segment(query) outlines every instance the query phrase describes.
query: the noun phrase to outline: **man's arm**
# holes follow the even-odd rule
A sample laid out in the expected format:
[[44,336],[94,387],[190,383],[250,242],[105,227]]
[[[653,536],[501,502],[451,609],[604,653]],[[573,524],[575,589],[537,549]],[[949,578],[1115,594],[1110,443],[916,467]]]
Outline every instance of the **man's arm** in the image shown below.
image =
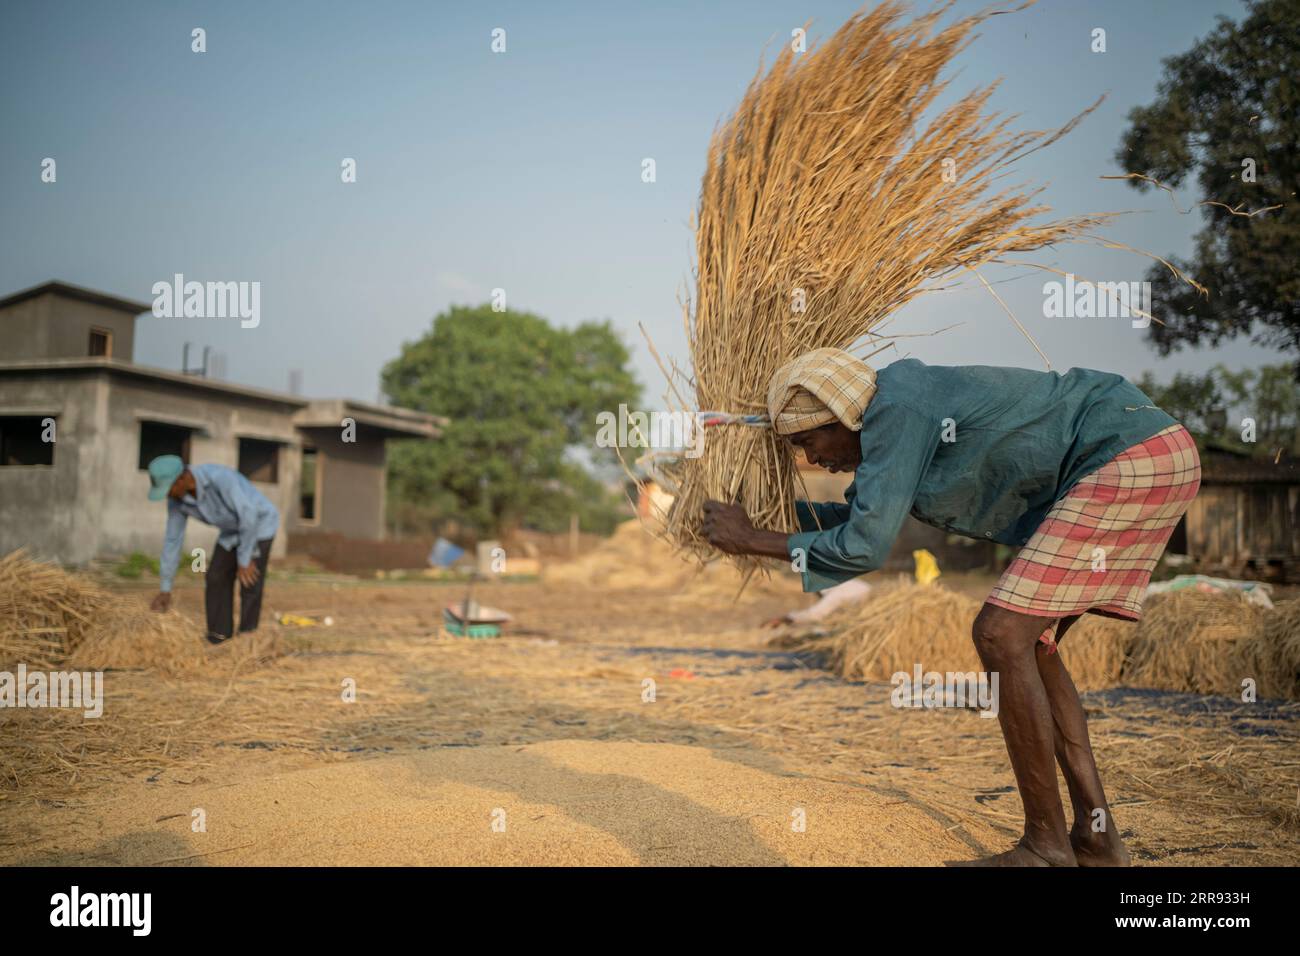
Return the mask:
[[159,569],[160,591],[151,604],[154,610],[165,611],[170,604],[170,596],[182,546],[187,519],[178,502],[168,497],[167,502],[168,513]]
[[855,473],[853,497],[846,522],[824,531],[807,531],[790,535],[786,542],[791,558],[803,557],[803,585],[805,591],[822,590],[882,566],[915,499],[922,478],[941,440],[939,424],[904,405],[880,402],[870,406],[863,425],[863,461]]
[[[742,506],[710,501],[705,503],[702,530],[712,544],[725,552],[735,554],[748,554],[785,560],[789,559],[788,535],[755,528]],[[813,519],[814,509],[819,514],[823,529],[843,523],[849,515],[850,507],[848,503],[816,503],[800,500],[796,502],[796,513],[802,529],[810,531],[819,530]],[[849,501],[853,500],[855,490],[851,487],[845,494]]]
[[160,590],[168,594],[172,589],[183,541],[187,518],[179,503],[169,497],[167,501],[168,513],[163,546],[160,562]]
[[850,516],[850,505],[846,502],[815,502],[802,500],[796,501],[796,513],[801,532],[823,530],[843,524]]
[[702,531],[711,543],[726,553],[755,555],[786,560],[802,570],[804,591],[824,590],[881,567],[916,496],[920,482],[939,444],[940,424],[905,406],[879,401],[871,406],[863,424],[863,461],[855,473],[854,484],[846,493],[847,520],[821,531],[804,531],[788,536],[755,528],[742,506],[712,501],[705,503]]
[[754,527],[743,507],[709,500],[703,507],[702,531],[709,542],[727,554],[750,554],[787,560],[787,536],[780,533],[758,529]]

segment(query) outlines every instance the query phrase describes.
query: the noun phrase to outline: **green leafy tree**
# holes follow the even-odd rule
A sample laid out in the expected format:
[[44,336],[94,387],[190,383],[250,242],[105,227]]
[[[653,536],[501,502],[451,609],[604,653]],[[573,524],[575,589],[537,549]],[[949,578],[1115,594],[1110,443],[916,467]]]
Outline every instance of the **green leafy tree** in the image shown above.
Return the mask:
[[[1160,385],[1148,371],[1139,382],[1139,387],[1159,406],[1184,425],[1203,443],[1256,455],[1273,457],[1279,450],[1295,453],[1300,449],[1300,388],[1289,365],[1274,365],[1234,372],[1222,364],[1203,374],[1177,372],[1170,383]],[[1243,422],[1246,417],[1254,421],[1254,441],[1243,441]]]
[[1300,424],[1300,389],[1290,367],[1277,365],[1232,372],[1220,364],[1215,370],[1223,384],[1223,390],[1229,404],[1237,413],[1228,430],[1230,434],[1236,433],[1236,440],[1240,443],[1241,420],[1247,416],[1255,422],[1255,446],[1261,453],[1274,454],[1278,448],[1297,452]]
[[[1300,0],[1260,0],[1247,4],[1247,15],[1239,25],[1221,17],[1215,30],[1186,53],[1166,59],[1155,103],[1133,109],[1116,160],[1127,172],[1141,174],[1174,188],[1194,176],[1202,197],[1203,228],[1197,235],[1192,260],[1170,260],[1209,290],[1205,297],[1157,265],[1148,274],[1163,325],[1152,323],[1149,334],[1162,355],[1183,345],[1214,344],[1244,334],[1263,346],[1300,353],[1300,169]],[[1129,180],[1139,191],[1157,188],[1150,182]]]
[[1151,372],[1146,372],[1137,384],[1157,405],[1198,437],[1205,438],[1219,435],[1223,427],[1224,398],[1221,390],[1212,373],[1198,374],[1177,372],[1170,384],[1158,384]]
[[503,534],[523,525],[554,531],[567,528],[570,514],[578,514],[585,530],[608,531],[618,517],[621,501],[590,474],[585,465],[599,464],[610,452],[594,448],[595,416],[601,410],[616,411],[621,402],[635,407],[641,391],[627,364],[631,354],[607,322],[586,322],[570,330],[555,328],[537,314],[495,310],[486,306],[452,308],[436,317],[429,332],[403,347],[400,355],[382,370],[382,386],[392,402],[449,418],[438,441],[395,443],[389,458],[390,514],[405,526],[449,519],[481,533]]

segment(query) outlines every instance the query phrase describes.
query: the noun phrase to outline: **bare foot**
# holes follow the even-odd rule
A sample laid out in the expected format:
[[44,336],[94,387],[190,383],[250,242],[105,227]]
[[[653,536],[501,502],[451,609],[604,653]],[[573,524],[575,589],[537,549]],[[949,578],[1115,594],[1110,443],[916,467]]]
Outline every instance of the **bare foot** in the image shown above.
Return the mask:
[[1073,855],[1069,853],[1042,855],[1026,846],[1022,838],[1012,849],[1002,853],[970,861],[951,861],[947,865],[957,867],[1066,867],[1077,865]]
[[1111,831],[1095,833],[1090,830],[1071,830],[1070,842],[1079,867],[1131,867],[1131,856],[1117,832]]

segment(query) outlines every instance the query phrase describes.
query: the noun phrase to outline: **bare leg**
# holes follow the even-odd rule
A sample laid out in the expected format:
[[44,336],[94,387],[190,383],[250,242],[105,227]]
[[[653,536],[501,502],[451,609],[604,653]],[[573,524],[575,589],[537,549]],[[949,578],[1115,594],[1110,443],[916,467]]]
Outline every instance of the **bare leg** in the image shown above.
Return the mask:
[[1049,700],[1036,660],[1035,644],[1050,620],[985,604],[972,629],[975,644],[986,671],[998,673],[998,717],[1025,811],[1025,832],[1015,849],[968,865],[984,866],[1073,866],[1075,862],[1058,789],[1055,761],[1055,725]]
[[[1054,726],[1054,751],[1070,794],[1074,817],[1069,839],[1080,866],[1128,866],[1132,860],[1123,843],[1106,799],[1089,740],[1086,717],[1073,682],[1058,652],[1050,654],[1046,645],[1040,643],[1036,648],[1038,670],[1048,697]],[[1058,643],[1078,617],[1074,616],[1062,620],[1057,630]]]

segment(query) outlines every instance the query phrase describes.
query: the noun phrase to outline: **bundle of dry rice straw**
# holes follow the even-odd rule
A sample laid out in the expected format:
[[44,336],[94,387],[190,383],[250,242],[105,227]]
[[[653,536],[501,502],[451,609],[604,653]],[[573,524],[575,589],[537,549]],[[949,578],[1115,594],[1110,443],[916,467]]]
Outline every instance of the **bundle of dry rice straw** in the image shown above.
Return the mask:
[[[208,662],[200,637],[201,629],[174,610],[162,615],[150,611],[140,600],[114,594],[84,576],[68,572],[55,565],[33,561],[21,549],[0,558],[0,668],[12,671],[21,662],[31,669],[61,668],[99,670],[125,668],[149,668],[172,676],[202,671]],[[274,656],[273,634],[260,639],[257,657]]]
[[[739,415],[765,413],[765,390],[774,371],[787,360],[818,347],[868,348],[881,337],[871,331],[895,310],[945,277],[979,278],[978,266],[1020,261],[1017,255],[1083,235],[1106,216],[1037,221],[1047,208],[1034,203],[1035,190],[999,183],[1015,159],[1066,134],[1092,107],[1059,130],[1011,132],[1008,119],[986,110],[992,87],[974,90],[943,109],[937,101],[949,82],[940,76],[992,10],[944,25],[949,3],[908,22],[902,3],[888,2],[852,18],[822,45],[797,56],[787,44],[768,73],[755,78],[733,116],[715,132],[710,145],[698,211],[696,301],[683,304],[694,378],[684,379],[695,400],[688,402],[669,373],[670,404]],[[702,504],[710,499],[743,504],[757,527],[787,532],[795,530],[796,475],[790,446],[769,429],[730,424],[710,428],[700,457],[681,459],[664,470],[677,491],[666,530],[678,547],[703,559],[717,556],[700,534]],[[736,559],[746,571],[761,566],[757,558]]]
[[[1087,614],[1072,626],[1060,643],[1060,653],[1078,688],[1088,690],[1121,685],[1241,697],[1244,679],[1253,681],[1258,697],[1300,699],[1300,601],[1281,602],[1271,611],[1255,606],[1238,593],[1204,593],[1186,590],[1149,597],[1138,624]],[[918,662],[926,671],[962,673],[982,670],[970,633],[982,603],[938,585],[901,584],[883,589],[862,604],[837,612],[812,632],[793,631],[775,639],[780,645],[824,652],[829,666],[841,676],[856,680],[888,680],[899,671],[910,673]]]

